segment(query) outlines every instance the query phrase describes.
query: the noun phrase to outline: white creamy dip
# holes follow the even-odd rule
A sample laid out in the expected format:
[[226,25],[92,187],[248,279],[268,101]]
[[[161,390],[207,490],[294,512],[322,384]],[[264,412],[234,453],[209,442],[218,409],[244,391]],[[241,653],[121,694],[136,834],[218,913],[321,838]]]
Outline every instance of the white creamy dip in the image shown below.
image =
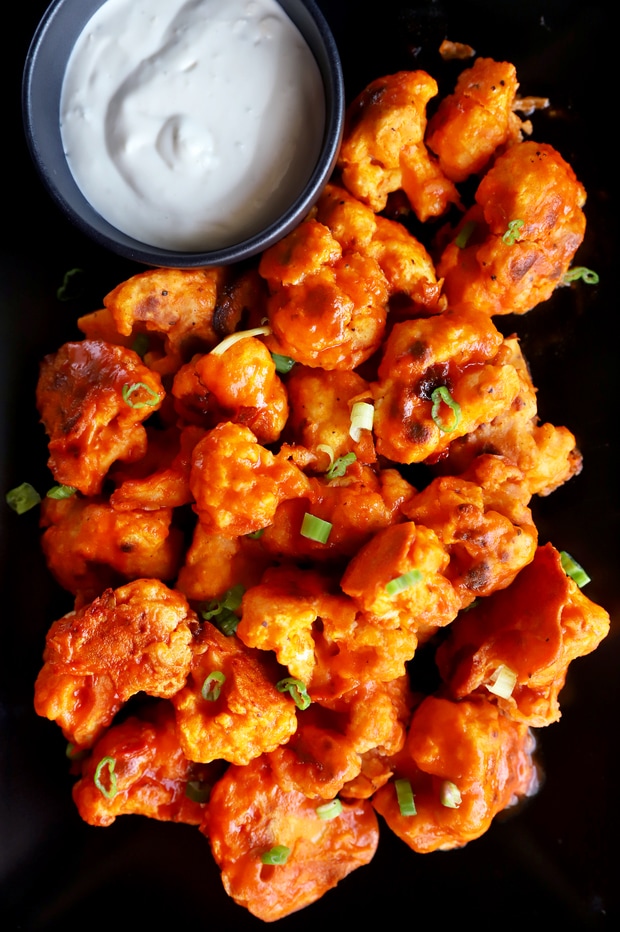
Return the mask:
[[228,246],[253,235],[277,218],[305,185],[317,160],[325,119],[324,91],[319,69],[303,37],[276,0],[108,0],[95,13],[79,37],[68,63],[61,96],[61,133],[69,166],[84,196],[112,225],[142,242],[163,248],[197,251]]

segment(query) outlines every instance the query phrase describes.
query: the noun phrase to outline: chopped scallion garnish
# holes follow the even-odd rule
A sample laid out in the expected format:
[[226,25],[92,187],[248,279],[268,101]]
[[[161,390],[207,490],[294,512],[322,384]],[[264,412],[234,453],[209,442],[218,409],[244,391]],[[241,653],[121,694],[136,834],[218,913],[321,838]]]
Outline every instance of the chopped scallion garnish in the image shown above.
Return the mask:
[[471,220],[465,223],[455,238],[454,243],[459,248],[465,248],[477,225],[475,221]]
[[507,699],[511,696],[517,681],[517,673],[504,664],[500,664],[490,677],[488,682],[485,684],[488,691],[502,698]]
[[311,540],[324,544],[328,541],[333,525],[329,522],[309,513],[305,513],[302,522],[300,530],[301,535]]
[[326,472],[325,475],[328,480],[344,476],[349,465],[356,461],[356,453],[350,452],[339,457],[334,461]]
[[204,680],[201,690],[202,697],[207,701],[216,701],[220,696],[222,686],[226,679],[226,677],[224,673],[220,671],[213,671]]
[[206,782],[198,780],[189,780],[186,785],[185,792],[187,798],[194,802],[201,803],[208,802],[212,788],[210,784]]
[[73,743],[69,742],[66,747],[65,753],[67,758],[73,761],[79,761],[83,759],[88,756],[89,752],[88,748],[76,748]]
[[560,551],[561,564],[566,574],[581,588],[592,580],[581,565],[566,551]]
[[277,845],[272,848],[261,855],[261,863],[268,865],[280,865],[285,864],[290,854],[290,848],[283,845]]
[[342,804],[339,799],[335,799],[318,806],[316,810],[316,813],[319,818],[326,821],[336,818],[342,811]]
[[298,708],[303,711],[310,706],[311,700],[305,685],[301,680],[291,677],[287,677],[276,683],[276,688],[281,692],[289,692],[295,703]]
[[580,279],[584,281],[584,283],[593,285],[600,283],[599,275],[595,272],[585,267],[573,267],[568,270],[563,277],[562,282],[564,284],[569,284]]
[[391,596],[395,595],[410,588],[422,579],[422,575],[421,571],[414,569],[403,574],[389,581],[385,587],[387,594]]
[[[445,433],[449,433],[456,429],[461,419],[461,407],[453,398],[450,392],[446,386],[440,386],[435,388],[431,395],[432,407],[431,412],[431,416],[434,422],[441,431]],[[440,408],[442,403],[446,404],[453,411],[453,417],[452,424],[447,427],[439,415]]]
[[230,636],[234,633],[239,622],[239,617],[234,613],[240,606],[245,589],[242,584],[236,584],[224,593],[220,599],[210,601],[203,606],[200,612],[202,618],[213,622],[225,635]]
[[135,336],[131,349],[138,355],[143,358],[149,350],[150,342],[149,336],[145,333],[140,333]]
[[462,801],[461,794],[457,786],[452,781],[444,780],[441,785],[440,790],[440,801],[442,806],[449,808],[458,808]]
[[395,779],[394,784],[401,816],[413,816],[417,814],[411,784],[409,780],[405,778]]
[[56,295],[58,300],[63,301],[68,301],[79,297],[83,289],[83,282],[80,282],[85,273],[81,268],[74,268],[67,271],[64,276],[62,284],[57,290]]
[[23,482],[18,486],[6,493],[5,497],[7,505],[11,508],[18,514],[23,514],[40,503],[41,497],[34,487],[29,482]]
[[46,494],[46,497],[56,500],[63,500],[72,497],[76,494],[77,490],[75,487],[64,485],[57,485],[50,488]]
[[352,439],[357,443],[360,439],[362,429],[372,430],[374,419],[374,406],[367,402],[355,402],[351,408],[349,433]]
[[[104,757],[99,762],[95,771],[94,778],[94,783],[105,798],[112,799],[117,793],[117,777],[115,773],[115,759],[111,757]],[[101,778],[102,772],[106,766],[108,768],[109,776],[109,787],[104,786]]]
[[[160,395],[144,382],[138,382],[131,384],[125,384],[122,389],[122,396],[124,401],[132,408],[137,409],[148,407],[152,407],[158,404],[160,400]],[[133,401],[130,396],[140,389],[144,389],[150,397],[142,401]]]
[[520,219],[516,219],[509,222],[506,230],[502,237],[503,242],[508,245],[513,245],[520,240],[522,228],[525,226],[525,222]]
[[274,361],[276,370],[279,374],[286,374],[291,371],[291,370],[295,364],[295,360],[287,356],[275,353],[271,353],[273,361]]
[[329,457],[330,467],[334,462],[334,450],[330,445],[326,444],[318,444],[316,450],[323,452]]
[[243,331],[239,331],[231,334],[225,338],[211,350],[211,355],[220,355],[226,352],[232,345],[241,340],[257,336],[269,335],[272,329],[268,326],[261,326]]

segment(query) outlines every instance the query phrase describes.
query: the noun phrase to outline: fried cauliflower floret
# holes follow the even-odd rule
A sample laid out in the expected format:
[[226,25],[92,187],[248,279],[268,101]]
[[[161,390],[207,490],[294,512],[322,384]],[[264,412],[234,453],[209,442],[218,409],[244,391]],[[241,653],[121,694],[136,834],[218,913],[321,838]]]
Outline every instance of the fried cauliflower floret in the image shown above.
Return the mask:
[[295,731],[297,723],[294,701],[275,687],[281,672],[270,654],[249,649],[234,635],[226,636],[206,620],[195,643],[192,663],[186,685],[172,697],[180,743],[186,757],[191,760],[206,763],[219,759],[242,765],[285,742]]
[[[395,778],[409,781],[413,793],[416,815],[401,815],[394,780],[387,783],[373,795],[372,804],[399,838],[418,853],[458,848],[479,837],[488,829],[495,815],[535,789],[536,774],[532,759],[534,742],[528,727],[512,721],[490,703],[480,699],[455,702],[431,696],[425,699],[414,712],[403,752],[394,759]],[[442,802],[443,793],[452,792],[453,807]]]
[[437,82],[424,71],[407,72],[403,71],[372,81],[350,105],[346,115],[344,136],[338,161],[344,186],[356,197],[378,213],[386,207],[389,194],[399,190],[404,191],[417,217],[423,222],[444,213],[451,203],[459,204],[459,195],[453,184],[442,172],[435,158],[426,148],[424,138],[427,123],[426,108],[428,101],[438,93]]
[[433,467],[435,472],[443,474],[462,474],[477,456],[488,453],[500,455],[515,464],[522,473],[531,495],[546,496],[581,471],[582,457],[574,436],[568,428],[539,422],[535,389],[528,366],[515,336],[505,340],[503,346],[506,362],[515,368],[519,376],[520,390],[508,410],[498,415],[491,421],[481,425],[471,433],[454,441],[448,449],[446,456]]
[[436,316],[396,323],[385,343],[378,371],[378,381],[372,385],[375,407],[373,428],[377,452],[399,463],[415,463],[440,457],[454,440],[470,433],[509,408],[519,391],[520,385],[517,370],[498,355],[503,338],[486,314],[455,312],[450,310]]
[[[576,658],[592,652],[609,632],[609,613],[586,597],[563,569],[560,554],[550,543],[538,548],[532,562],[521,571],[509,587],[477,603],[471,610],[456,620],[445,643],[438,649],[436,657],[438,668],[453,697],[459,699],[471,695],[484,695],[513,720],[535,727],[543,727],[560,719],[558,695],[564,685],[569,664]],[[517,676],[511,693],[508,697],[493,695],[485,688],[501,665]]]
[[447,550],[433,530],[410,521],[386,528],[377,533],[348,564],[341,581],[342,590],[353,599],[359,609],[416,634],[448,624],[458,613],[460,601],[457,593],[446,575],[450,560]]
[[407,516],[418,525],[432,530],[449,556],[449,565],[443,571],[457,592],[463,607],[471,603],[475,597],[487,595],[510,584],[520,570],[532,560],[536,550],[538,535],[528,506],[529,494],[517,469],[499,457],[485,455],[474,462],[472,471],[459,477],[443,477],[435,479],[403,508]]
[[[219,290],[225,281],[225,270],[218,267],[209,269],[151,269],[137,274],[122,282],[106,295],[103,302],[121,336],[135,338],[139,335],[149,336],[145,358],[147,365],[164,375],[174,372],[196,352],[205,352],[217,343],[223,334],[216,330],[217,322],[215,315]],[[83,331],[88,329],[93,323],[83,318],[80,325]]]
[[275,455],[259,444],[250,428],[224,421],[212,430],[194,447],[190,477],[190,487],[195,499],[195,511],[206,528],[232,536],[239,536],[260,530],[272,522],[278,504],[283,500],[305,495],[309,488],[308,479],[297,467],[280,454]]
[[268,316],[275,343],[268,343],[270,347],[304,365],[326,369],[353,369],[371,356],[381,343],[386,324],[388,291],[386,278],[376,260],[355,251],[345,252],[326,226],[313,219],[308,219],[282,240],[263,253],[258,269],[269,285]]
[[218,599],[224,593],[239,584],[245,589],[257,584],[267,566],[271,561],[271,557],[263,548],[260,540],[249,536],[231,537],[207,529],[199,521],[194,528],[191,542],[186,552],[184,563],[180,568],[175,587],[185,594],[188,600],[200,602]]
[[64,500],[43,499],[41,511],[41,525],[44,529],[41,539],[41,544],[49,569],[62,587],[75,595],[80,594],[82,601],[90,601],[106,589],[122,582],[142,577],[172,580],[176,575],[182,558],[183,536],[180,530],[172,526],[173,508],[165,508],[149,511],[117,511],[102,499],[73,496]]
[[252,336],[235,341],[224,353],[213,352],[197,356],[176,373],[171,390],[177,413],[186,420],[209,427],[225,421],[243,424],[251,429],[261,444],[268,444],[278,439],[288,416],[288,404],[286,390],[276,372],[275,362],[265,344]]
[[147,439],[143,421],[161,406],[165,394],[159,376],[143,365],[139,356],[131,350],[103,342],[84,340],[64,344],[56,353],[46,356],[41,365],[36,394],[37,407],[49,439],[49,467],[57,483],[74,487],[87,496],[99,494],[106,474],[113,463],[119,460],[131,462],[141,458],[146,451]]
[[[378,824],[375,813],[367,802],[342,802],[342,810],[336,818],[322,819],[316,813],[321,801],[312,800],[297,792],[286,792],[280,789],[265,759],[261,758],[242,768],[232,765],[214,787],[202,830],[209,840],[215,860],[221,871],[224,888],[234,901],[262,920],[268,922],[282,918],[314,902],[352,871],[370,862],[378,845]],[[272,849],[284,847],[285,863],[269,864],[262,860]]]
[[417,305],[424,308],[432,308],[437,305],[441,291],[441,284],[437,282],[434,266],[431,258],[425,247],[401,224],[375,214],[371,208],[356,198],[343,187],[331,184],[326,187],[316,206],[316,219],[328,227],[345,252],[356,251],[375,259],[386,277],[390,297],[397,295],[406,295]]
[[437,266],[437,273],[444,281],[444,292],[451,307],[457,310],[478,309],[492,315],[512,313],[523,314],[548,298],[562,281],[584,236],[586,222],[583,207],[586,195],[572,168],[551,145],[525,141],[511,147],[497,159],[481,181],[475,195],[476,205],[465,214],[458,229],[472,223],[474,230],[464,246],[459,246],[454,240],[445,247]]
[[498,149],[522,141],[522,123],[513,110],[518,85],[515,65],[486,58],[478,58],[471,67],[462,72],[457,81],[454,93],[444,98],[429,121],[426,134],[426,144],[438,158],[443,173],[455,183],[463,182],[469,175],[482,173]]
[[205,803],[194,801],[191,797],[192,785],[215,781],[220,775],[216,768],[198,767],[186,759],[181,749],[175,727],[174,711],[166,701],[144,710],[140,717],[132,716],[108,729],[97,742],[83,764],[80,778],[71,791],[81,819],[94,826],[109,826],[120,815],[135,814],[159,820],[199,825],[204,817]]
[[90,746],[111,722],[115,714],[129,698],[139,692],[162,698],[172,697],[184,684],[191,664],[192,627],[197,618],[182,594],[171,589],[157,579],[139,579],[114,590],[109,589],[91,603],[53,623],[47,635],[42,668],[35,683],[35,708],[38,714],[58,722],[67,740],[78,746]]

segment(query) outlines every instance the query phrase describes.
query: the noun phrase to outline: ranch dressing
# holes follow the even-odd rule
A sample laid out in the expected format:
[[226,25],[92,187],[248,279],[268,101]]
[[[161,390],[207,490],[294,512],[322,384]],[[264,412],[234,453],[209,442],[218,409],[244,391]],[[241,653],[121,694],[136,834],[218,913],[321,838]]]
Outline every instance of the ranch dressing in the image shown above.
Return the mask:
[[95,13],[79,37],[66,68],[61,98],[61,133],[69,166],[84,196],[112,225],[146,244],[184,251],[198,251],[230,245],[260,231],[283,211],[308,180],[319,152],[325,119],[324,91],[318,66],[302,36],[276,0],[108,0]]

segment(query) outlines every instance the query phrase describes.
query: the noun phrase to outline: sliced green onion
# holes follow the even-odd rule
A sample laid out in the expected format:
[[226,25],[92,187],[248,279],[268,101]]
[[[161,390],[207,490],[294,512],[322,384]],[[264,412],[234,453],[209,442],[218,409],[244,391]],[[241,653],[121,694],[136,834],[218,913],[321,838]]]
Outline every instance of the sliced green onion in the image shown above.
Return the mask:
[[318,444],[316,449],[327,454],[329,458],[330,464],[330,468],[334,461],[334,450],[330,445],[326,444]]
[[449,808],[458,808],[462,801],[462,797],[457,785],[450,781],[446,780],[442,782],[440,789],[440,801],[442,806]]
[[[98,764],[94,776],[94,783],[105,798],[110,799],[114,798],[117,793],[117,778],[114,771],[115,765],[115,759],[111,757],[104,757]],[[104,767],[108,767],[109,775],[109,788],[106,788],[101,781],[101,775]]]
[[459,248],[464,249],[476,228],[477,224],[475,221],[471,220],[464,224],[454,241],[455,245]]
[[231,334],[224,339],[210,351],[212,355],[221,355],[227,351],[232,345],[241,340],[257,336],[267,335],[271,334],[271,328],[268,326],[261,326],[243,331],[239,331]]
[[62,285],[57,290],[56,295],[58,300],[63,301],[68,301],[78,297],[82,294],[83,287],[79,280],[85,275],[84,271],[80,268],[74,268],[67,271],[64,276]]
[[565,551],[560,552],[561,565],[567,575],[581,588],[591,581],[591,577],[586,572],[583,568],[570,554]]
[[246,535],[247,539],[256,540],[260,539],[263,535],[265,531],[265,528],[261,528],[257,530]]
[[502,698],[507,699],[511,696],[517,681],[517,673],[504,664],[500,664],[490,677],[488,683],[485,684],[488,691]]
[[326,821],[336,818],[342,811],[342,804],[339,799],[335,799],[318,806],[316,810],[316,813],[319,818]]
[[245,589],[242,584],[236,584],[224,593],[220,599],[209,601],[201,610],[201,617],[205,620],[210,620],[227,636],[234,634],[240,619],[234,612],[240,607]]
[[[431,397],[432,404],[431,415],[432,419],[440,430],[445,433],[449,433],[456,429],[461,419],[461,407],[453,398],[450,392],[446,386],[439,386],[432,392]],[[442,402],[446,404],[453,412],[453,423],[449,426],[445,425],[439,416],[439,412]]]
[[222,686],[226,679],[226,677],[224,673],[220,671],[213,671],[204,680],[201,690],[202,697],[207,701],[216,701],[220,696]]
[[191,780],[186,783],[185,794],[187,798],[194,802],[202,803],[208,802],[212,788],[210,784],[204,781],[196,780]]
[[567,271],[563,277],[562,282],[564,284],[569,284],[580,279],[584,281],[584,283],[593,285],[599,283],[600,279],[597,273],[585,267],[573,267]]
[[149,350],[150,342],[149,336],[145,333],[140,333],[135,336],[131,349],[138,355],[143,358],[148,351]]
[[50,488],[46,494],[46,497],[56,500],[63,500],[71,497],[75,495],[77,491],[75,487],[64,485],[57,485]]
[[417,814],[411,784],[409,780],[405,778],[395,779],[394,784],[401,816],[413,816]]
[[67,758],[73,761],[78,761],[82,760],[87,757],[89,753],[89,749],[85,748],[77,749],[73,743],[69,742],[66,747],[65,753]]
[[[152,407],[158,404],[160,400],[160,395],[151,388],[145,382],[139,382],[131,384],[125,384],[122,389],[122,396],[124,401],[132,408],[137,409],[147,407]],[[131,400],[131,395],[140,389],[144,389],[150,397],[143,401],[135,401]]]
[[366,402],[355,402],[351,409],[349,434],[354,441],[358,442],[361,436],[361,430],[365,429],[372,430],[374,418],[374,406]]
[[508,245],[513,245],[521,238],[521,229],[525,226],[525,222],[520,219],[516,219],[509,222],[506,230],[502,237],[503,242]]
[[301,535],[311,540],[324,544],[328,541],[333,525],[329,522],[309,513],[305,513],[300,530]]
[[350,452],[339,457],[334,461],[326,472],[325,475],[328,480],[344,476],[347,470],[348,466],[355,462],[357,458],[355,452]]
[[280,374],[286,374],[291,371],[291,370],[295,364],[295,360],[287,356],[275,353],[270,353],[275,364],[276,371]]
[[397,594],[410,588],[422,579],[422,575],[421,571],[414,569],[403,574],[391,580],[386,584],[385,589],[388,595],[392,596]]
[[303,711],[310,706],[311,700],[304,683],[298,679],[291,677],[287,677],[276,683],[276,688],[283,693],[288,691],[298,708]]
[[290,848],[283,845],[277,845],[272,848],[261,855],[261,863],[268,865],[280,865],[285,864],[290,854]]
[[40,503],[41,499],[39,494],[30,483],[25,482],[6,493],[5,497],[7,505],[20,515],[31,509]]

